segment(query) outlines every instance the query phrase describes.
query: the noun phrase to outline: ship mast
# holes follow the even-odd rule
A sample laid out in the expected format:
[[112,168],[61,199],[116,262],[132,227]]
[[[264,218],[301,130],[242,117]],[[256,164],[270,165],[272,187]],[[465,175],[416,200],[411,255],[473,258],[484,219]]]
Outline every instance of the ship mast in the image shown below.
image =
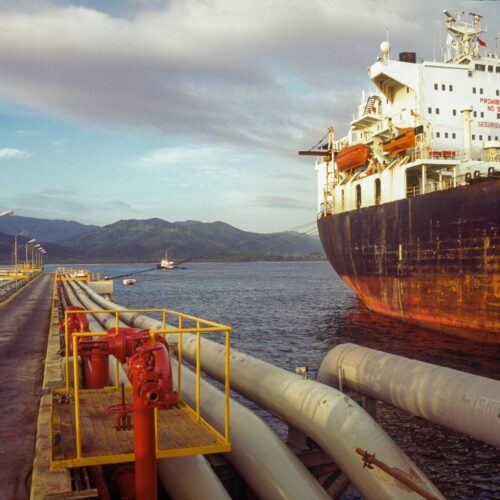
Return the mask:
[[[481,33],[485,33],[487,29],[482,29],[480,25],[480,20],[482,16],[473,13],[469,13],[473,18],[472,24],[463,20],[464,13],[459,13],[456,20],[448,11],[444,10],[444,14],[446,17],[446,26],[448,31],[446,43],[451,50],[446,51],[448,52],[447,63],[464,64],[468,64],[471,59],[480,59],[479,48],[480,40],[477,36]],[[455,53],[452,57],[451,52],[452,49]]]

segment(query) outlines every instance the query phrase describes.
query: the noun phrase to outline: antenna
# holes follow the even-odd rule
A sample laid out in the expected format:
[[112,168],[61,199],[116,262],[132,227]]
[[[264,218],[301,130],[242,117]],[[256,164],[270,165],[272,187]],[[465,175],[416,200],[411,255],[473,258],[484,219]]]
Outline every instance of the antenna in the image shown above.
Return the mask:
[[391,56],[390,53],[390,41],[389,32],[389,28],[390,27],[386,26],[386,39],[388,46],[388,56],[389,60]]
[[447,18],[451,20],[452,22],[456,22],[455,18],[446,10],[443,10],[443,12]]

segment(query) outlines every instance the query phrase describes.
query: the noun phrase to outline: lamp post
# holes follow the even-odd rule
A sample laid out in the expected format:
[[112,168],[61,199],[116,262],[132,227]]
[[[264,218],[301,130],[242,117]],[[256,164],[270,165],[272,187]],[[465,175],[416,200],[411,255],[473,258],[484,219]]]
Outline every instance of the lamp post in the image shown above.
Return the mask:
[[40,244],[37,244],[32,246],[32,262],[34,269],[36,266],[37,258],[38,248],[42,248]]
[[36,239],[30,239],[25,245],[25,266],[28,267],[29,267],[28,258],[28,249],[30,245],[36,242]]
[[40,271],[42,271],[43,267],[43,256],[46,252],[44,248],[42,246],[39,251],[39,261]]
[[10,216],[14,214],[14,211],[11,209],[7,209],[9,210],[6,210],[2,212],[0,212],[0,217],[5,216]]

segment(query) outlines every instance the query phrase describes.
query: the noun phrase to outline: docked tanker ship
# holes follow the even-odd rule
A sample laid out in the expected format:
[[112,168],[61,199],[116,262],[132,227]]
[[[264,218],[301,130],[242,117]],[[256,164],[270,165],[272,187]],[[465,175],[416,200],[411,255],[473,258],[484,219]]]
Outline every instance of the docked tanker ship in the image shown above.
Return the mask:
[[330,262],[337,272],[371,310],[416,324],[486,342],[500,342],[500,141],[500,60],[497,53],[492,53],[481,38],[481,16],[474,14],[453,16],[445,11],[447,32],[446,49],[443,62],[418,62],[414,52],[399,53],[399,60],[392,60],[388,41],[381,43],[382,54],[368,71],[375,90],[363,95],[346,137],[337,140],[330,128],[328,142],[315,150],[302,151],[298,154],[322,156],[316,163],[318,178],[318,228],[323,247]]

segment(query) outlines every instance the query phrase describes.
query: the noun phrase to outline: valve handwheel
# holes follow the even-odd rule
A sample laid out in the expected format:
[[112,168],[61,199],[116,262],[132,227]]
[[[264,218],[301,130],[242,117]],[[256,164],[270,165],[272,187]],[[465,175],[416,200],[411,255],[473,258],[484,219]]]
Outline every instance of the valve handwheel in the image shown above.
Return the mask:
[[118,431],[123,431],[130,430],[133,428],[130,415],[133,411],[133,405],[125,402],[125,393],[124,384],[121,384],[121,403],[116,404],[110,406],[106,408],[106,412],[110,414],[115,414],[116,418],[115,429]]

